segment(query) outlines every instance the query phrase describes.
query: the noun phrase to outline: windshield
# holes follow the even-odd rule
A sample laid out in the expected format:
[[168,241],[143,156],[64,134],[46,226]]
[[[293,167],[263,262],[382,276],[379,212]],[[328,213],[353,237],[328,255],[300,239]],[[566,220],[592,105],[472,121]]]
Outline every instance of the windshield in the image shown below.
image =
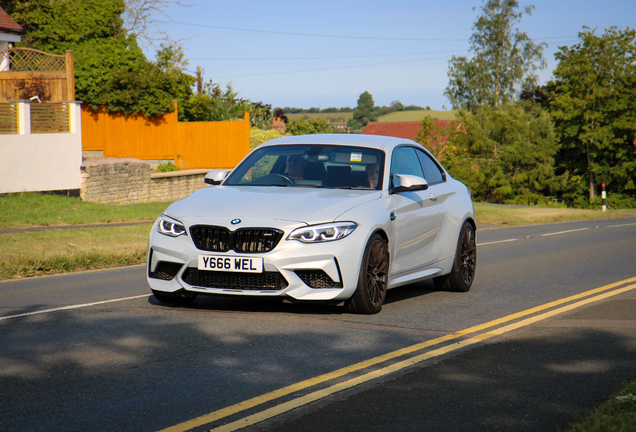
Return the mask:
[[313,187],[355,189],[382,189],[382,181],[384,161],[384,151],[362,147],[325,145],[282,145],[280,146],[268,146],[257,149],[233,171],[223,184],[230,185]]

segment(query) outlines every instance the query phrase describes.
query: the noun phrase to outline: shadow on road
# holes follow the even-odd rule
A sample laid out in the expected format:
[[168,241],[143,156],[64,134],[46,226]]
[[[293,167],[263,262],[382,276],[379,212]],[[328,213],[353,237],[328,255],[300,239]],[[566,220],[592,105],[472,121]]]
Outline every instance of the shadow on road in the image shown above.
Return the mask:
[[386,430],[417,431],[554,431],[562,429],[636,377],[636,348],[633,337],[633,329],[619,331],[590,329],[545,329],[535,328],[526,331],[511,339],[485,345],[412,372],[355,394],[343,395],[307,412],[299,411],[296,416],[257,430],[311,432],[336,430],[343,431],[382,431]]
[[[420,334],[397,333],[364,326],[316,325],[315,319],[294,321],[293,314],[325,314],[329,307],[254,303],[243,299],[236,303],[197,303],[190,307],[157,307],[152,297],[76,310],[34,315],[0,321],[0,404],[2,408],[1,431],[48,431],[159,430],[285,386],[422,341]],[[636,346],[632,329],[554,328],[536,327],[499,342],[486,344],[372,387],[358,389],[294,413],[282,424],[270,423],[271,430],[290,431],[430,430],[439,431],[547,431],[562,427],[620,387],[622,383],[636,375]],[[413,296],[430,294],[425,285],[399,290],[391,301],[408,301]]]

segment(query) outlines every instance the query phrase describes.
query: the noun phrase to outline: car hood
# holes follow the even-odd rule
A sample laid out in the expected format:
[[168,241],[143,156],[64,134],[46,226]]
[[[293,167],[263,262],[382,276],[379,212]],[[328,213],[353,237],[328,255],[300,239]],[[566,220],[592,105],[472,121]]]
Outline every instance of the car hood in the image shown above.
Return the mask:
[[179,201],[172,204],[165,212],[168,216],[178,219],[226,217],[230,219],[237,218],[252,218],[299,222],[309,224],[313,224],[334,221],[343,213],[353,208],[381,197],[381,191],[312,188],[296,187],[217,186],[202,189]]

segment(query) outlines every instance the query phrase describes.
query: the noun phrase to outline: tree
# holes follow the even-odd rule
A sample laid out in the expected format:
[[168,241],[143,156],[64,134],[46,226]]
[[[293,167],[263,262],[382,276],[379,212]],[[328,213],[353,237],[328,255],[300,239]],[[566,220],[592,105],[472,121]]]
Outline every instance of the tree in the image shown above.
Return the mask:
[[324,134],[329,133],[333,133],[333,128],[331,127],[326,119],[318,118],[309,118],[306,116],[301,119],[291,120],[286,127],[286,132],[292,135]]
[[238,93],[233,88],[231,84],[227,84],[225,92],[223,91],[218,83],[214,83],[211,81],[204,85],[203,93],[192,96],[185,105],[186,117],[187,121],[218,121],[231,120],[243,117],[245,111],[250,111],[250,124],[261,129],[269,129],[273,120],[272,116],[271,105],[267,105],[260,102],[252,102],[249,100],[238,97]]
[[[483,13],[474,24],[469,51],[473,53],[472,59],[453,56],[449,63],[449,84],[444,93],[454,108],[474,109],[484,103],[494,107],[513,101],[522,88],[533,88],[537,81],[536,70],[545,68],[546,64],[543,55],[543,51],[547,44],[543,43],[537,45],[523,32],[516,27],[525,12],[518,11],[519,7],[517,0],[484,0],[485,4],[481,8]],[[530,15],[535,6],[526,6],[525,13]]]
[[98,39],[117,38],[125,35],[122,25],[121,15],[125,9],[124,0],[71,0],[61,1],[39,0],[4,0],[1,5],[26,31],[21,45],[53,53],[62,53],[67,49],[75,50],[79,44]]
[[496,108],[484,104],[473,111],[462,110],[457,114],[461,127],[452,131],[445,145],[443,154],[445,166],[453,176],[467,185],[476,200],[498,203],[523,204],[523,205],[550,204],[553,197],[565,190],[569,173],[565,173],[559,176],[555,175],[554,158],[559,146],[554,130],[554,126],[549,114],[536,105],[528,103],[506,104]]
[[[143,114],[148,117],[161,115],[174,110],[174,100],[178,101],[179,105],[183,107],[188,99],[192,96],[192,85],[195,81],[194,77],[184,73],[178,68],[173,66],[172,57],[180,57],[180,48],[163,47],[158,53],[158,62],[150,62],[140,55],[135,62],[115,64],[110,72],[106,74],[107,79],[91,92],[88,97],[90,106],[95,110],[103,104],[109,112],[122,112],[126,114]],[[180,120],[185,120],[185,114],[182,108],[179,112]],[[90,73],[95,73],[87,69],[82,76],[86,77]],[[99,56],[101,62],[109,56]],[[91,54],[86,53],[85,57]]]
[[352,119],[349,120],[347,126],[353,130],[360,130],[368,123],[372,121],[376,121],[377,117],[375,113],[374,101],[372,95],[367,91],[366,91],[359,96],[357,107],[353,111]]
[[156,46],[156,43],[165,44],[175,46],[181,46],[178,42],[171,39],[166,31],[157,28],[157,24],[160,22],[157,18],[160,14],[169,19],[171,18],[165,11],[170,5],[175,5],[189,7],[178,0],[125,0],[125,9],[122,16],[123,20],[123,28],[127,33],[136,35],[138,41],[144,46]]
[[157,62],[149,62],[138,45],[135,35],[128,33],[123,27],[122,13],[127,9],[123,0],[35,0],[25,1],[13,0],[10,5],[14,19],[29,31],[21,45],[52,53],[62,54],[67,50],[74,50],[76,97],[95,110],[104,105],[107,111],[129,114],[144,113],[147,117],[174,111],[174,100],[184,101],[192,94],[191,87],[195,79],[183,72],[186,63],[180,47],[162,45],[157,54]]
[[554,81],[548,84],[555,87],[549,102],[549,110],[556,121],[557,131],[562,144],[562,150],[558,158],[560,169],[569,169],[579,182],[579,195],[588,194],[590,202],[595,199],[595,189],[603,181],[607,182],[608,191],[625,194],[636,199],[636,79],[636,31],[629,28],[623,31],[613,28],[607,29],[603,35],[597,36],[594,30],[586,29],[578,35],[582,42],[570,47],[561,47],[555,57],[559,62],[554,72]]
[[289,119],[282,108],[278,107],[279,108],[274,109],[274,115],[273,113],[274,118],[277,118],[284,122],[286,124],[288,124],[289,120]]
[[549,105],[550,96],[554,91],[554,87],[545,85],[546,86],[538,86],[533,89],[523,89],[519,95],[519,99],[523,101],[529,101],[534,103],[539,104],[544,108],[547,108]]
[[398,100],[396,100],[392,102],[390,106],[386,106],[378,107],[375,108],[375,113],[377,117],[392,113],[392,112],[403,111],[405,108],[403,104]]
[[430,115],[427,115],[420,123],[420,127],[417,135],[414,140],[421,144],[434,154],[438,160],[442,161],[444,158],[444,152],[448,138],[455,131],[459,128],[459,123],[455,121],[434,122]]

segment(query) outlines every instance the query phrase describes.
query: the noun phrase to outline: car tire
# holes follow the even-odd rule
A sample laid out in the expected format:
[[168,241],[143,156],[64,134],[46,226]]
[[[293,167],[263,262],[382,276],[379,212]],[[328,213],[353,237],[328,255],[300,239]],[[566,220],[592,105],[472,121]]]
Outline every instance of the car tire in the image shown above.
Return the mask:
[[383,237],[378,234],[374,234],[366,245],[362,260],[357,288],[354,294],[346,303],[346,307],[349,312],[364,314],[374,314],[380,312],[385,299],[388,285],[389,265],[389,254],[387,244]]
[[152,291],[154,297],[159,301],[164,303],[181,304],[188,304],[194,301],[197,297],[197,293],[187,293],[183,291],[179,291],[175,293],[171,293],[153,290]]
[[476,252],[475,229],[469,222],[465,222],[460,232],[453,267],[449,274],[441,277],[434,278],[435,287],[439,290],[458,292],[465,292],[469,291],[473,283],[476,269]]

